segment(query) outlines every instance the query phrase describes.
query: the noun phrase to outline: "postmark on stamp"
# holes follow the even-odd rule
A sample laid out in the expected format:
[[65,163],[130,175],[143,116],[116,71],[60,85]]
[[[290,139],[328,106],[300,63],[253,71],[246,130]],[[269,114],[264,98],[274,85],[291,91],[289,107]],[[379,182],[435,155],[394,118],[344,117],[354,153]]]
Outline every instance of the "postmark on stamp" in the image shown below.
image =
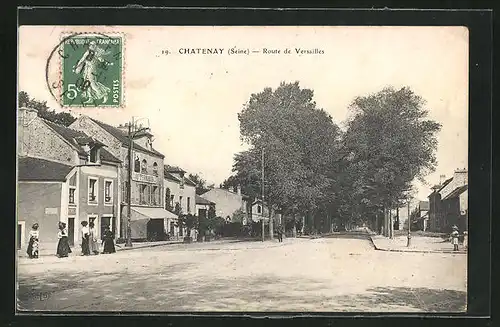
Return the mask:
[[64,37],[59,46],[58,53],[60,57],[60,80],[58,84],[60,95],[59,101],[62,107],[122,107],[124,99],[123,80],[123,48],[124,44],[123,35],[90,34],[80,33]]

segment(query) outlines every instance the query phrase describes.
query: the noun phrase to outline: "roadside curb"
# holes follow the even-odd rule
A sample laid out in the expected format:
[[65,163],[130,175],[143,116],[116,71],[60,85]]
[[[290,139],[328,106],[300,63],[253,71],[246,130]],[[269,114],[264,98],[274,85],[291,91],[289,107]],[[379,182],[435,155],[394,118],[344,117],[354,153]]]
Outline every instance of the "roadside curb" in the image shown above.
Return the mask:
[[163,243],[155,244],[142,245],[140,246],[124,247],[126,246],[121,247],[117,245],[115,245],[115,248],[118,253],[118,251],[135,250],[133,249],[149,248],[162,246],[166,246],[178,244],[183,244],[184,242],[182,241],[178,241],[180,242]]
[[448,250],[450,251],[444,250],[413,250],[395,249],[391,249],[379,247],[377,246],[372,237],[372,235],[368,234],[367,235],[371,243],[375,250],[379,251],[390,252],[394,252],[415,253],[431,253],[452,254],[467,254],[467,251],[456,251]]

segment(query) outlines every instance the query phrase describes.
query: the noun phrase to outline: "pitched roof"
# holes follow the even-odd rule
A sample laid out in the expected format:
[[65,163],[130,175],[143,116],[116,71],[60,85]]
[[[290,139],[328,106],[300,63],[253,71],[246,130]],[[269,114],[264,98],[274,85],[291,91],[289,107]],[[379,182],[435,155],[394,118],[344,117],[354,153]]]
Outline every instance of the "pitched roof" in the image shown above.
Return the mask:
[[165,171],[171,173],[186,173],[186,171],[181,168],[177,166],[173,166],[165,164],[164,167],[165,167]]
[[48,160],[30,157],[19,157],[18,162],[18,181],[60,181],[62,182],[66,180],[66,177],[73,167],[72,166]]
[[215,204],[214,203],[214,202],[208,200],[198,195],[196,195],[195,199],[196,204],[205,205]]
[[[127,137],[126,133],[118,128],[108,124],[102,122],[93,118],[89,117],[89,118],[103,129],[107,131],[110,134],[121,142],[123,146],[128,146],[129,142],[128,135]],[[134,142],[134,148],[150,154],[164,158],[164,155],[154,149],[152,150],[147,149],[138,144]]]
[[421,201],[420,200],[419,205],[420,210],[426,210],[428,211],[430,207],[429,206],[429,201]]
[[458,196],[468,189],[468,185],[467,184],[456,188],[451,192],[444,198],[442,199],[444,200],[456,197]]
[[439,192],[447,185],[453,180],[453,177],[452,177],[448,179],[443,182],[443,184],[439,185],[439,187],[438,192]]
[[185,177],[184,179],[184,183],[188,185],[196,187],[197,186],[196,183],[195,183],[188,178]]
[[[89,144],[89,143],[104,146],[106,145],[104,144],[81,131],[75,130],[68,127],[57,124],[47,120],[44,120],[45,123],[61,136],[68,142],[73,145],[79,154],[83,155],[87,155],[86,151],[83,149],[82,145]],[[110,152],[103,148],[101,148],[100,155],[100,159],[104,161],[120,163],[122,161],[110,153]]]
[[164,173],[164,178],[170,180],[174,181],[175,182],[179,182],[180,184],[180,179],[171,174],[165,170]]

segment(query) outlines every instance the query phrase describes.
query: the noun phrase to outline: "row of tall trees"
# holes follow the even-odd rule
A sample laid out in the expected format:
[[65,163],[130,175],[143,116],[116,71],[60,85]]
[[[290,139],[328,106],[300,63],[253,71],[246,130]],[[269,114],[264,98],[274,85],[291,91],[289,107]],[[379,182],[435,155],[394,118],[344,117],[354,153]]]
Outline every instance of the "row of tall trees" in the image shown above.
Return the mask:
[[437,133],[440,129],[440,124],[428,119],[424,100],[407,87],[399,89],[385,88],[377,93],[354,98],[349,108],[351,115],[346,124],[346,130],[342,130],[325,110],[318,108],[313,98],[313,90],[301,88],[298,83],[282,83],[277,89],[266,88],[260,93],[253,94],[238,115],[241,139],[250,146],[249,150],[238,153],[234,156],[233,173],[223,184],[227,186],[240,184],[244,193],[255,198],[261,197],[261,169],[265,170],[264,193],[267,204],[274,210],[279,210],[285,217],[306,217],[306,226],[311,230],[329,229],[333,224],[344,225],[375,222],[377,217],[388,209],[396,207],[404,200],[413,180],[424,176],[435,169],[436,161]]

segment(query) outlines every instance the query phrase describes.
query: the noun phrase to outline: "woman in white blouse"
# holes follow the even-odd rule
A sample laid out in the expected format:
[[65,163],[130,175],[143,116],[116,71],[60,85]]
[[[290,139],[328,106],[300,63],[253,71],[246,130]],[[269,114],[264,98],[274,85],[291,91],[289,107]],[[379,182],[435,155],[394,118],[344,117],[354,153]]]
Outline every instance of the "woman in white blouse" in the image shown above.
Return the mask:
[[82,221],[81,225],[82,225],[81,233],[82,237],[82,254],[80,255],[90,255],[89,242],[90,233],[89,232],[89,228],[87,227],[88,223],[87,221]]

